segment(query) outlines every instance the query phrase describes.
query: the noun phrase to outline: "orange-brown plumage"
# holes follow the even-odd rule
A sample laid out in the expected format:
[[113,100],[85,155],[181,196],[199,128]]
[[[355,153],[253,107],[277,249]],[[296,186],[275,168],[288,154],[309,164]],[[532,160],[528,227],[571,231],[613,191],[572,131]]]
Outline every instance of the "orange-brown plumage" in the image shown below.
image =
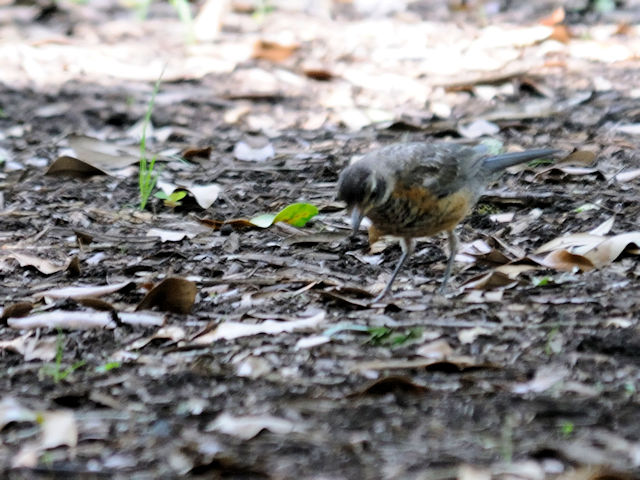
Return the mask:
[[372,223],[371,231],[374,236],[391,235],[400,238],[403,254],[387,286],[374,301],[381,299],[389,290],[403,263],[411,252],[414,238],[434,235],[443,231],[448,232],[451,252],[443,280],[442,289],[446,286],[457,247],[457,239],[454,229],[471,211],[491,177],[509,166],[557,153],[554,149],[541,149],[491,156],[486,145],[471,146],[444,143],[407,143],[393,144],[367,154],[341,172],[338,184],[338,198],[346,202],[348,208],[352,213],[352,227],[357,230],[363,217],[368,217]]

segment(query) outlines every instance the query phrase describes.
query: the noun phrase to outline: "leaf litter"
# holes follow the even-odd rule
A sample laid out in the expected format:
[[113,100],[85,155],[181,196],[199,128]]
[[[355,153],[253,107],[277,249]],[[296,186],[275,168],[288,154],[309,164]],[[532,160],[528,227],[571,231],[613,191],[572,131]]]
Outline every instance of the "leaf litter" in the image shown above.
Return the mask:
[[[126,8],[107,12],[98,5],[59,6],[50,25],[90,28],[101,40],[102,56],[80,35],[65,35],[65,42],[33,42],[30,21],[8,31],[27,41],[17,57],[14,43],[0,43],[3,66],[0,93],[0,151],[8,160],[1,166],[0,258],[4,387],[27,412],[57,412],[61,404],[73,411],[76,436],[42,441],[33,418],[14,416],[2,429],[1,467],[99,469],[123,476],[142,469],[150,478],[189,474],[306,477],[311,473],[336,478],[482,478],[511,475],[526,478],[588,476],[582,465],[606,463],[598,472],[625,471],[637,477],[636,408],[637,227],[633,75],[637,67],[637,29],[620,27],[616,14],[634,21],[634,10],[617,7],[590,21],[591,12],[566,11],[562,21],[556,5],[524,3],[492,14],[493,4],[467,2],[458,10],[422,2],[395,2],[391,13],[365,2],[318,3],[316,15],[280,6],[258,19],[232,3],[213,15],[215,27],[198,45],[184,46],[185,28],[171,13],[123,30],[131,18]],[[333,197],[337,175],[349,157],[393,141],[474,138],[482,133],[519,147],[552,146],[581,153],[569,163],[533,166],[503,175],[485,210],[477,209],[459,229],[463,243],[473,246],[457,257],[453,289],[443,297],[433,293],[444,265],[440,237],[422,243],[390,298],[372,307],[368,302],[399,253],[394,245],[369,253],[364,237],[348,240],[347,216]],[[153,115],[153,147],[161,152],[162,179],[179,190],[207,186],[171,203],[154,197],[145,212],[136,211],[137,138],[151,82],[156,81],[166,51],[172,54]],[[88,363],[58,383],[33,375],[57,348],[57,335],[64,335],[64,364]],[[291,224],[274,220],[284,208],[299,203],[316,206],[313,215],[290,214]],[[72,417],[62,415],[54,430],[74,433]],[[364,327],[329,336],[322,333],[341,323]],[[35,20],[41,6],[8,7]],[[73,176],[42,175],[50,162]],[[212,230],[193,228],[205,208]],[[557,248],[536,254],[536,247],[564,237]],[[137,287],[103,292],[103,286],[130,283]],[[471,291],[464,282],[490,274]],[[263,212],[273,212],[260,220],[268,229],[250,223]],[[31,255],[22,266],[12,252]],[[76,267],[54,270],[75,257]],[[173,7],[157,2],[152,12]]]

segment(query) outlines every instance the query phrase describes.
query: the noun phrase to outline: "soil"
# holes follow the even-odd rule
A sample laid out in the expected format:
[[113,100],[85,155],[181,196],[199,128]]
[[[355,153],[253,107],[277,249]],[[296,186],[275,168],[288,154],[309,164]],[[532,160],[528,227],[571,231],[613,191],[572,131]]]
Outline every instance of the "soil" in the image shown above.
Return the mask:
[[[400,274],[391,295],[373,307],[367,303],[384,285],[401,252],[395,241],[379,245],[372,254],[364,231],[349,239],[348,214],[335,198],[337,176],[353,156],[396,141],[479,141],[464,137],[459,126],[487,117],[499,130],[491,135],[509,148],[557,148],[598,154],[593,171],[548,170],[543,165],[504,174],[459,229],[463,249],[479,239],[513,260],[564,234],[586,232],[613,218],[612,235],[638,231],[638,179],[619,181],[617,173],[636,170],[638,134],[621,132],[618,127],[640,123],[638,54],[616,59],[579,57],[580,33],[620,29],[590,47],[638,46],[636,2],[621,2],[614,10],[597,11],[591,3],[566,9],[572,38],[489,47],[488,62],[514,51],[505,69],[489,68],[479,74],[470,64],[435,72],[407,52],[426,27],[437,46],[438,31],[452,45],[468,41],[495,25],[505,29],[528,24],[551,14],[554,3],[500,5],[495,1],[450,11],[443,2],[410,2],[409,8],[386,13],[359,11],[349,2],[337,2],[330,17],[281,7],[259,21],[235,8],[225,19],[213,46],[225,51],[213,60],[233,62],[229,71],[200,69],[215,49],[194,52],[169,5],[155,4],[143,23],[129,9],[103,4],[0,5],[1,58],[9,56],[11,40],[22,58],[0,72],[0,467],[5,478],[259,478],[373,479],[640,478],[640,270],[633,242],[608,264],[589,271],[547,268],[521,273],[514,282],[492,289],[469,290],[464,284],[497,265],[486,258],[456,262],[451,287],[444,296],[436,292],[446,262],[446,238],[424,238]],[[158,155],[160,179],[177,185],[220,185],[220,196],[203,210],[191,194],[178,207],[155,198],[140,212],[137,165],[103,175],[47,175],[48,166],[67,153],[73,135],[92,136],[99,145],[137,149],[140,125],[159,71],[156,54],[166,48],[170,58],[151,116],[148,149]],[[149,290],[169,277],[195,283],[198,292],[189,313],[177,313],[159,301],[151,308],[163,326],[112,320],[102,328],[70,324],[63,319],[70,312],[134,312]],[[320,212],[304,228],[278,223],[264,230],[233,223],[214,229],[200,220],[248,219],[300,201],[318,205]],[[295,33],[296,51],[281,62],[255,57],[234,59],[229,46],[275,38],[283,44],[284,24]],[[301,329],[199,341],[225,322],[259,325],[271,321],[318,321]],[[42,294],[54,288],[130,284],[101,298],[103,303]],[[106,53],[141,69],[106,73],[90,60],[106,45],[124,45],[131,58]],[[77,433],[46,443],[47,412],[69,412]],[[275,154],[258,162],[237,159],[237,145],[255,135],[273,147]],[[44,313],[60,313],[64,329],[53,324],[27,328],[18,322]],[[51,274],[12,255],[28,254],[62,267]],[[178,242],[147,235],[152,228],[187,232]],[[210,152],[184,160],[178,158],[186,149],[211,147]],[[60,370],[76,364],[62,379],[50,373],[60,352]],[[14,414],[13,400],[40,420]],[[513,213],[513,221],[496,221],[492,214]],[[354,37],[364,48],[345,53]],[[486,4],[500,6],[486,21]],[[398,38],[379,38],[395,27]],[[426,100],[411,95],[423,87]]]

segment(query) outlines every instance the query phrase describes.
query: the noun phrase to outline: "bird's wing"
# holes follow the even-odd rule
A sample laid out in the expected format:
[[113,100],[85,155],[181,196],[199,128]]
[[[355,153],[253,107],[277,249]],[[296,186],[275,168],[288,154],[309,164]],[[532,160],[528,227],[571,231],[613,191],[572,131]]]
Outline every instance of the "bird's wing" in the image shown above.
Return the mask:
[[481,172],[481,160],[485,155],[483,151],[457,144],[445,143],[432,144],[424,143],[404,144],[404,149],[398,149],[395,165],[397,165],[396,175],[405,185],[421,185],[437,197],[444,197],[472,184],[476,184],[477,177]]

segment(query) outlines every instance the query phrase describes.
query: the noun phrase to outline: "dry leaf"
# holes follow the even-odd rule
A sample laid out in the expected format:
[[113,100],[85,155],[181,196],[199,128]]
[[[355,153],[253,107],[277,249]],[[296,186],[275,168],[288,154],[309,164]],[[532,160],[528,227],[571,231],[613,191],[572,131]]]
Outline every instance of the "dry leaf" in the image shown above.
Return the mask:
[[571,234],[556,238],[544,244],[536,249],[534,253],[539,254],[559,250],[580,247],[584,250],[588,250],[600,244],[605,239],[600,235],[596,235],[588,233],[578,233],[574,234]]
[[181,157],[188,161],[192,161],[198,159],[203,159],[205,160],[210,158],[212,151],[212,146],[201,147],[191,146],[193,147],[188,147],[182,150]]
[[40,292],[36,295],[37,298],[48,297],[53,299],[68,298],[100,297],[135,286],[134,282],[122,282],[117,284],[102,286],[95,286],[91,285],[74,287],[67,287],[52,289]]
[[139,148],[132,146],[122,146],[95,138],[83,136],[72,135],[67,139],[72,150],[76,153],[75,157],[81,161],[101,171],[106,172],[112,175],[123,169],[139,162]]
[[157,307],[163,311],[186,314],[190,312],[195,300],[198,289],[194,282],[184,279],[175,277],[171,277],[164,280],[154,287],[144,298],[136,308],[136,311]]
[[64,329],[79,330],[101,328],[114,328],[115,324],[110,312],[86,312],[57,310],[55,311],[35,314],[21,318],[10,318],[7,323],[11,328],[21,330],[28,330],[38,328]]
[[217,38],[223,23],[223,19],[230,7],[230,0],[206,0],[200,7],[198,12],[193,21],[193,33],[196,39],[200,42],[211,42]]
[[582,254],[598,269],[616,260],[625,249],[631,245],[635,245],[636,247],[640,247],[640,232],[631,232],[607,238],[592,249]]
[[163,243],[166,242],[177,242],[181,241],[185,238],[194,238],[196,234],[183,231],[168,230],[153,228],[147,232],[146,236],[151,237],[159,237]]
[[454,350],[448,343],[445,339],[440,339],[426,344],[420,347],[416,350],[416,354],[430,359],[434,359],[439,360],[444,359],[453,354]]
[[560,365],[548,365],[540,368],[536,371],[533,379],[527,382],[513,385],[511,391],[517,394],[536,393],[544,392],[559,382],[560,382],[568,375],[568,371]]
[[34,305],[30,302],[17,302],[6,306],[1,310],[0,319],[2,321],[6,320],[12,317],[21,317],[26,316],[32,309]]
[[210,207],[217,199],[222,189],[219,185],[215,184],[201,185],[191,185],[189,186],[181,184],[177,185],[164,181],[158,181],[157,185],[160,190],[169,197],[177,190],[185,190],[191,194],[201,208],[206,209]]
[[45,173],[45,175],[68,175],[74,178],[85,178],[94,175],[107,175],[107,172],[71,156],[64,155],[57,158],[49,167]]
[[299,48],[298,44],[285,45],[275,42],[264,40],[258,40],[254,46],[253,57],[257,59],[262,59],[274,62],[281,62],[288,58]]
[[615,217],[611,217],[606,220],[601,224],[588,232],[587,233],[591,235],[597,235],[602,236],[608,234],[613,226],[614,225]]
[[7,425],[14,422],[35,422],[37,418],[36,413],[29,409],[22,406],[16,398],[10,397],[4,397],[0,402],[0,431]]
[[632,169],[634,170],[629,170],[619,173],[614,176],[615,181],[622,183],[628,182],[634,180],[639,177],[640,177],[640,169]]
[[199,345],[208,344],[221,339],[230,340],[237,338],[261,334],[267,334],[272,335],[304,329],[312,329],[319,325],[324,319],[326,315],[325,311],[320,311],[311,317],[288,321],[281,321],[267,320],[261,323],[255,324],[249,324],[229,321],[220,323],[214,330],[198,337],[193,340],[192,344]]
[[490,365],[478,363],[473,357],[459,355],[461,356],[451,356],[445,360],[428,358],[407,360],[401,359],[381,360],[377,360],[366,362],[357,363],[351,367],[351,371],[358,372],[373,370],[383,370],[408,369],[425,368],[437,366],[452,366],[459,370],[463,370],[467,368],[479,367],[484,366],[489,367]]
[[576,268],[584,272],[592,270],[595,268],[594,264],[587,258],[581,255],[573,254],[566,250],[558,250],[550,253],[546,256],[544,258],[538,259],[538,263],[546,267],[558,270],[571,272]]
[[458,133],[465,138],[475,139],[484,136],[496,135],[500,131],[500,127],[494,123],[483,119],[479,119],[467,124],[458,126]]
[[140,326],[144,327],[161,326],[164,324],[165,319],[164,315],[160,315],[155,313],[145,312],[119,312],[117,316],[120,322],[124,324]]
[[28,333],[12,340],[4,341],[0,341],[0,348],[18,353],[24,356],[24,361],[38,360],[50,361],[55,358],[57,350],[57,336],[39,337],[32,337],[32,332]]
[[475,277],[465,282],[463,285],[465,289],[485,290],[489,290],[497,288],[515,286],[518,282],[505,273],[494,270],[477,277]]
[[423,393],[429,389],[425,386],[417,383],[410,378],[398,375],[389,375],[369,383],[362,389],[349,395],[351,397],[365,395],[383,395],[391,392],[414,393]]
[[483,327],[474,327],[461,330],[458,333],[458,337],[459,341],[463,344],[470,344],[474,342],[479,336],[487,336],[492,335],[493,331],[487,328]]
[[318,81],[328,81],[334,78],[334,74],[330,71],[325,69],[319,68],[304,68],[303,73],[308,77]]
[[553,11],[550,15],[540,20],[541,25],[551,26],[559,24],[563,22],[565,18],[565,12],[564,7],[560,6]]
[[64,445],[71,447],[76,447],[78,438],[78,431],[74,413],[70,410],[58,410],[45,412],[40,414],[41,421],[42,435],[39,446],[43,449],[55,448]]
[[222,413],[212,422],[205,428],[205,431],[216,431],[243,439],[248,440],[256,436],[263,430],[268,430],[277,434],[283,435],[302,430],[299,422],[294,423],[288,420],[268,415],[242,416],[236,416],[226,413]]
[[275,155],[275,151],[273,146],[266,137],[251,137],[244,140],[239,141],[234,147],[233,153],[235,158],[242,161],[255,162],[263,162],[274,157]]
[[550,39],[558,42],[565,43],[569,43],[572,37],[571,32],[566,25],[553,25],[553,31],[551,35],[550,34]]
[[186,335],[185,331],[182,327],[176,326],[167,326],[159,329],[156,333],[151,336],[138,339],[128,346],[126,350],[139,350],[154,340],[158,339],[169,340],[176,342],[184,339]]
[[30,266],[35,268],[45,275],[48,275],[66,270],[69,262],[67,262],[63,265],[57,265],[50,260],[16,252],[12,252],[7,255],[7,257],[15,259],[20,265],[22,267]]
[[491,291],[482,290],[474,289],[476,290],[471,290],[463,297],[462,301],[466,303],[478,304],[497,303],[502,302],[503,296],[503,290]]

